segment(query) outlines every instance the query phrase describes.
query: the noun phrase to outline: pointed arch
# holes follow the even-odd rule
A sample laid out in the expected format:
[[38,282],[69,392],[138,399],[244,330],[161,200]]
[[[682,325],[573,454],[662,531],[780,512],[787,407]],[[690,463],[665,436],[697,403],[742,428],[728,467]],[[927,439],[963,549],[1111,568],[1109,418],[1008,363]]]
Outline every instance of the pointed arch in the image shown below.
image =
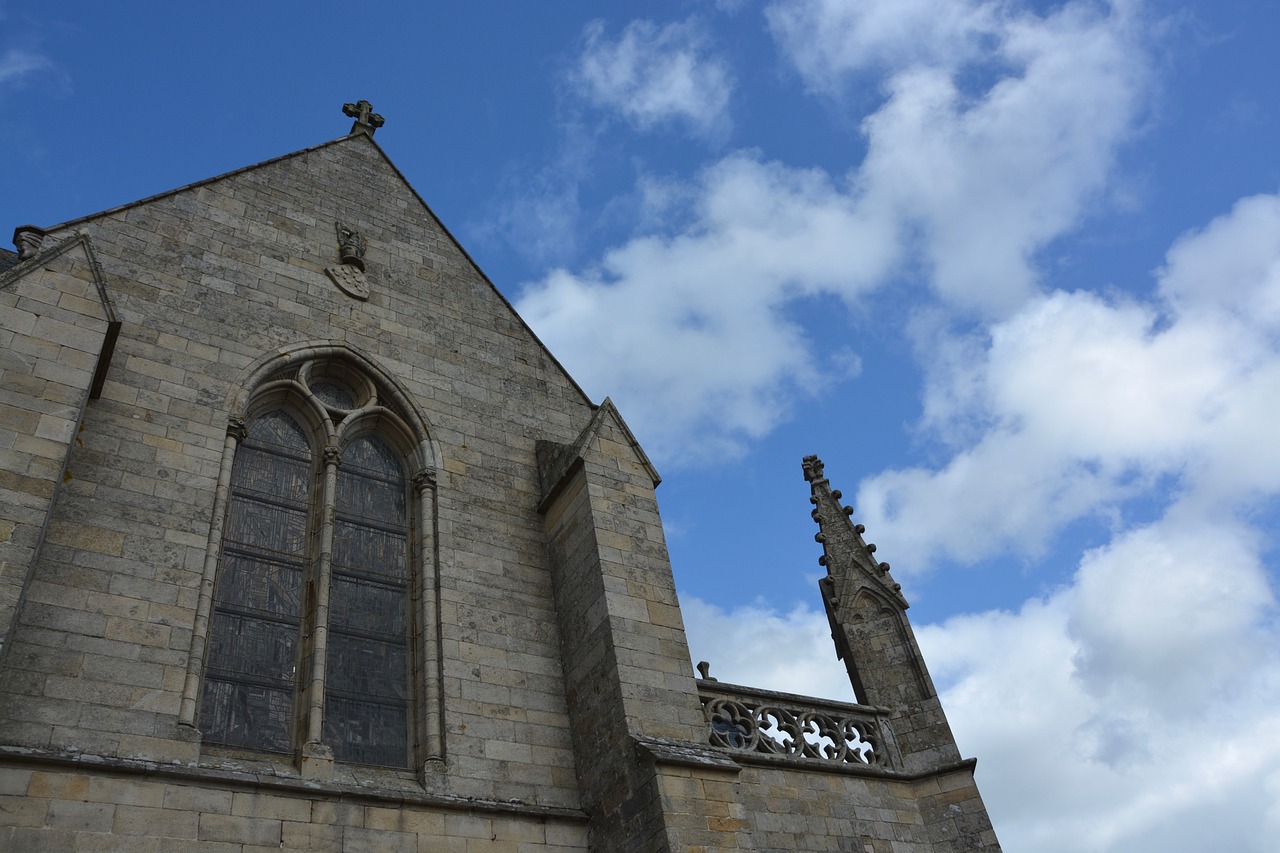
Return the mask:
[[428,420],[411,396],[395,378],[374,360],[355,347],[340,341],[309,341],[281,348],[262,356],[245,370],[240,381],[227,397],[227,410],[234,414],[243,414],[256,390],[271,378],[295,375],[303,365],[336,366],[337,370],[352,371],[373,381],[380,399],[387,408],[402,418],[418,443],[413,461],[415,469],[435,469],[441,456]]
[[[296,754],[304,772],[327,776],[334,760],[398,767],[443,761],[443,705],[436,542],[436,460],[440,459],[424,416],[398,382],[371,359],[344,343],[312,342],[266,354],[245,371],[244,381],[227,399],[230,416],[179,722],[200,729],[208,743]],[[241,642],[239,590],[253,580],[241,560],[243,529],[262,525],[280,499],[266,494],[256,506],[238,497],[264,464],[258,436],[274,429],[305,445],[293,454],[307,463],[310,491],[293,513],[304,517],[306,547],[293,566],[305,592],[292,622],[266,614],[281,636],[293,627],[293,640],[275,636],[278,655]],[[284,656],[294,661],[286,678],[273,663],[274,682],[264,686],[253,661]],[[273,689],[269,728],[255,723],[265,713],[251,709],[252,701],[267,687]],[[279,544],[268,541],[262,547],[273,554]]]

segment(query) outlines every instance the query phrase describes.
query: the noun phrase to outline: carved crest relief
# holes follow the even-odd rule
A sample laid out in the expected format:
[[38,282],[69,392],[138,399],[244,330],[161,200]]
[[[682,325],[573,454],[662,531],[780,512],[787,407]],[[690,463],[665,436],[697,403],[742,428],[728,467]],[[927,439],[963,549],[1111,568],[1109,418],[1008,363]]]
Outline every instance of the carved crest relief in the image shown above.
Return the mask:
[[360,300],[367,300],[370,295],[369,285],[364,273],[365,268],[364,257],[367,247],[367,238],[356,229],[339,221],[335,223],[338,246],[338,252],[341,264],[325,268],[326,275],[345,293]]

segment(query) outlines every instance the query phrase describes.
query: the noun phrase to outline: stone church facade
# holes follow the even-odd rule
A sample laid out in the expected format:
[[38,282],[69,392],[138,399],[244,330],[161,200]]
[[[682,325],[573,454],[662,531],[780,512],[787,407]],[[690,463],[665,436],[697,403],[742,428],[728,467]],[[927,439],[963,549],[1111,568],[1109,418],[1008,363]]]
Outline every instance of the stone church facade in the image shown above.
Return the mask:
[[998,844],[973,779],[973,761],[961,758],[905,615],[906,601],[813,456],[803,461],[828,576],[820,584],[836,644],[862,705],[793,696],[696,677],[690,660],[656,502],[657,474],[611,401],[591,402],[415,193],[372,138],[382,120],[363,101],[344,110],[356,120],[349,136],[53,228],[19,227],[14,252],[0,251],[0,850],[243,853],[268,850],[547,853],[578,851],[998,851]]

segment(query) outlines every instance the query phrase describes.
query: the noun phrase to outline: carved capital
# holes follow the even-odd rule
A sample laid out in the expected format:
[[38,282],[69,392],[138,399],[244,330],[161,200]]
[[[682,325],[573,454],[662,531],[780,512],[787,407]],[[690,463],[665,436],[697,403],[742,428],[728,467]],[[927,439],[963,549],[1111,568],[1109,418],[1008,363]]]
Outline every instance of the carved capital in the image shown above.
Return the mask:
[[337,446],[329,445],[323,449],[322,456],[326,466],[339,467],[341,459],[341,451]]
[[233,416],[228,420],[227,435],[233,438],[238,443],[243,442],[247,437],[247,423],[244,417],[238,416]]
[[412,476],[412,482],[415,490],[419,493],[435,487],[436,483],[436,476],[434,471],[427,469],[421,469]]

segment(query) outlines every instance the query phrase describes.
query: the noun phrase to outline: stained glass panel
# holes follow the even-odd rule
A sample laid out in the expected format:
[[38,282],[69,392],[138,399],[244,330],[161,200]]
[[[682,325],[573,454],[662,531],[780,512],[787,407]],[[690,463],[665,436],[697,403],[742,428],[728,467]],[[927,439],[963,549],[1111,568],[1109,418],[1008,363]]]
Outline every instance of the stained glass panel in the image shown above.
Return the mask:
[[214,612],[208,671],[229,678],[243,676],[270,681],[280,686],[291,685],[294,679],[296,662],[297,622],[274,621],[220,610]]
[[222,680],[211,674],[206,680],[201,719],[201,727],[210,742],[275,752],[290,752],[290,732],[293,689],[280,689],[254,684]]
[[301,612],[302,573],[297,565],[266,561],[250,553],[228,548],[224,553],[220,577],[219,604],[225,607],[258,612],[265,615],[287,616]]
[[335,525],[334,562],[336,566],[362,573],[402,580],[405,576],[405,533],[380,529],[339,517]]
[[306,459],[296,459],[264,448],[248,445],[238,451],[233,477],[240,492],[268,498],[284,503],[296,505],[305,502],[310,480],[310,466]]
[[306,549],[307,526],[307,513],[305,509],[282,506],[243,495],[233,494],[229,508],[227,529],[225,539],[230,543],[279,554],[302,556]]
[[391,767],[403,767],[407,765],[407,708],[403,705],[385,705],[362,701],[356,701],[330,693],[326,700],[325,727],[325,741],[333,745],[336,757],[343,761]]
[[337,506],[345,508],[345,513],[351,516],[373,520],[404,519],[405,499],[403,480],[392,482],[376,479],[358,469],[349,469],[345,467],[339,472]]
[[326,687],[325,735],[339,760],[400,767],[406,766],[408,749],[407,716],[408,679],[407,504],[405,480],[398,459],[386,443],[374,437],[363,437],[350,444],[343,455],[338,485]]
[[292,711],[295,688],[303,577],[308,530],[308,496],[311,479],[310,448],[304,433],[285,412],[273,412],[254,420],[233,464],[230,502],[215,593],[201,721],[206,741],[278,752],[291,750]]
[[349,410],[355,407],[355,399],[350,390],[330,380],[317,380],[309,383],[310,390],[322,403],[332,408],[343,410]]
[[407,629],[403,586],[372,583],[357,577],[335,574],[333,581],[331,600],[331,617],[334,624],[351,630],[395,640],[403,637]]
[[362,697],[389,699],[406,699],[405,673],[407,668],[406,651],[404,642],[394,643],[377,640],[368,637],[334,632],[330,637],[329,654],[335,673],[342,676],[326,685],[335,693],[347,692]]

